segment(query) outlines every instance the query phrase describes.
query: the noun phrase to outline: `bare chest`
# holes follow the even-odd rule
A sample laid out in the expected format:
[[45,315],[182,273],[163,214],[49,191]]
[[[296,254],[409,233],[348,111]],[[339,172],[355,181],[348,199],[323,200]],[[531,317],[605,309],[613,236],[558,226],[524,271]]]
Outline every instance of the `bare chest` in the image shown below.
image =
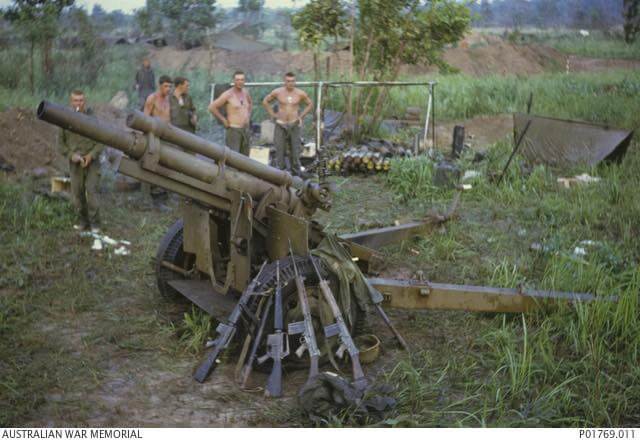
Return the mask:
[[169,114],[170,109],[170,105],[168,97],[164,98],[156,95],[154,99],[154,104],[152,112],[152,116],[165,116]]
[[282,92],[278,94],[277,99],[280,105],[285,106],[298,106],[301,100],[301,96],[296,93],[292,93]]
[[245,94],[239,95],[235,94],[231,94],[227,102],[227,109],[240,110],[247,108],[249,104],[248,102],[248,98]]

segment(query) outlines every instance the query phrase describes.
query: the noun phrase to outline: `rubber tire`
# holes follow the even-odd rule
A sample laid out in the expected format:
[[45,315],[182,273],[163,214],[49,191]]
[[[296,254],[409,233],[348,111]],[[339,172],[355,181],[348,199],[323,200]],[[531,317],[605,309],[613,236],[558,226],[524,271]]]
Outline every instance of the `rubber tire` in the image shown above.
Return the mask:
[[181,219],[175,222],[168,230],[161,241],[156,256],[155,265],[155,269],[158,289],[163,297],[172,300],[185,299],[182,295],[168,284],[169,280],[184,279],[184,276],[161,265],[162,261],[166,261],[183,268],[185,257],[183,246],[183,220]]

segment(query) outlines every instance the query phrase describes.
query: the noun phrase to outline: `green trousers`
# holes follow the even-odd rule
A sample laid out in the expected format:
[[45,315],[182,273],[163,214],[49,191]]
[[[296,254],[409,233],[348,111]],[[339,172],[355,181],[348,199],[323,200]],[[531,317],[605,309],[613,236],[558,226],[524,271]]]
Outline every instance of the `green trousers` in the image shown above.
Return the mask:
[[249,156],[250,152],[250,136],[248,128],[240,128],[230,127],[226,129],[225,138],[225,143],[229,148],[246,156]]
[[283,170],[286,169],[285,154],[289,156],[289,160],[292,171],[297,175],[301,174],[300,151],[301,144],[300,139],[300,125],[296,122],[287,124],[275,123],[274,139],[274,143],[276,150],[276,160],[278,168]]
[[69,164],[71,183],[71,191],[72,201],[81,222],[85,224],[94,225],[98,225],[100,220],[99,217],[99,207],[97,195],[97,188],[100,177],[100,164],[98,160],[93,160],[88,167],[84,168],[78,163],[70,162]]

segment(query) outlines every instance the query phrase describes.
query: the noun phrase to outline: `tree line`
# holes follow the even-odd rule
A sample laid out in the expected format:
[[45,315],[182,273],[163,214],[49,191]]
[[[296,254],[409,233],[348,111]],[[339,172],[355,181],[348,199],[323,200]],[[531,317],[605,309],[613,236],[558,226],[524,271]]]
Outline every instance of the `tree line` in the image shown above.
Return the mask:
[[526,26],[545,28],[565,27],[579,29],[596,29],[605,30],[623,24],[626,42],[633,42],[639,29],[640,23],[640,0],[490,0],[478,0],[469,5],[473,15],[473,25],[487,27],[507,27],[516,29]]

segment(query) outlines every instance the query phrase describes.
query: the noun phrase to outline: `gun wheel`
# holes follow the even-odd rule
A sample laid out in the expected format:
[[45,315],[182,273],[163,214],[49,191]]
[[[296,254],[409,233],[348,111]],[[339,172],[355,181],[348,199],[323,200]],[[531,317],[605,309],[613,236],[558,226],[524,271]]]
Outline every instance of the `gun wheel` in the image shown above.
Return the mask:
[[[182,269],[186,272],[191,259],[183,252],[183,221],[181,218],[170,227],[160,243],[156,256],[155,263],[155,269],[158,289],[163,296],[168,299],[184,301],[184,297],[168,284],[169,280],[184,279],[186,276],[177,269]],[[175,267],[171,270],[163,261]]]

